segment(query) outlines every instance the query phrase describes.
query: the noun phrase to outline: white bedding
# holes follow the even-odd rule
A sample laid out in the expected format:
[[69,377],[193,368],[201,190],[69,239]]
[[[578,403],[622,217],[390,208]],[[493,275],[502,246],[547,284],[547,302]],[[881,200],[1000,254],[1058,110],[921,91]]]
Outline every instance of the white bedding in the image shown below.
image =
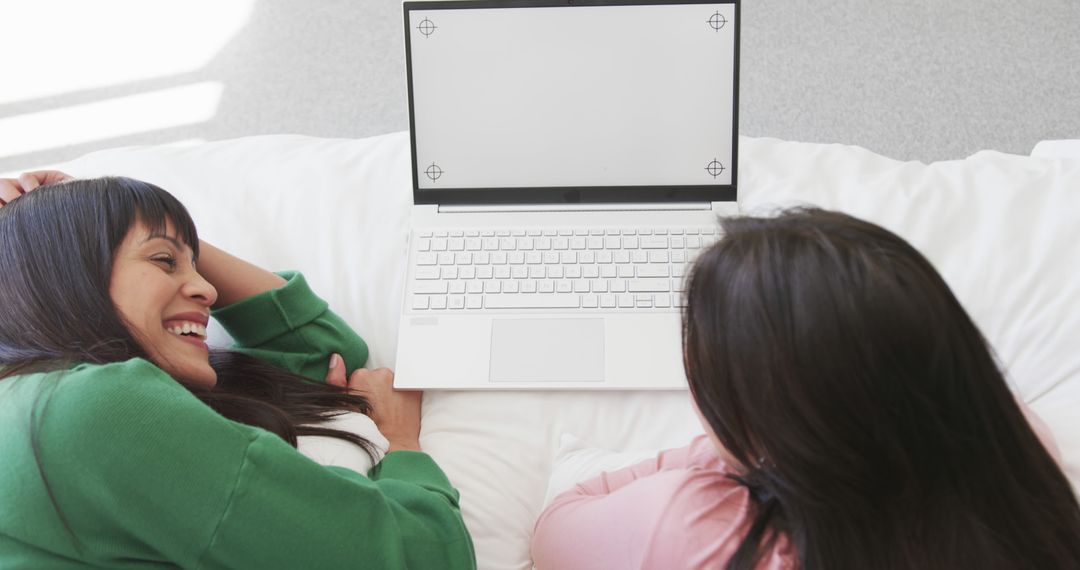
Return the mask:
[[[740,148],[740,200],[744,211],[763,211],[780,204],[807,203],[844,211],[880,223],[908,239],[935,263],[995,348],[1018,392],[1052,429],[1075,487],[1080,485],[1080,250],[1080,159],[1026,157],[983,151],[963,160],[929,164],[893,161],[856,147],[742,138]],[[371,366],[393,366],[411,195],[408,136],[399,133],[362,140],[332,140],[293,136],[260,136],[186,147],[143,147],[96,152],[61,167],[79,176],[117,174],[148,180],[173,192],[189,206],[204,238],[268,268],[302,270],[312,284],[371,344]],[[481,568],[528,568],[531,527],[542,506],[562,434],[573,434],[596,446],[619,451],[678,446],[700,431],[684,391],[669,392],[431,392],[425,396],[422,444],[442,465],[461,492],[465,517],[474,539]]]

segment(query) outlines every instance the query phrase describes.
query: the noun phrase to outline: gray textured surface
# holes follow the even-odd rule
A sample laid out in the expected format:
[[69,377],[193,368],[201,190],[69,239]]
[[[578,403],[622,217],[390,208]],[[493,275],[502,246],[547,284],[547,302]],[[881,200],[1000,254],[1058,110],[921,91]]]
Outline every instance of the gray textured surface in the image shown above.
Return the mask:
[[741,130],[744,134],[806,141],[856,144],[895,158],[929,160],[960,158],[983,148],[1026,154],[1039,139],[1080,138],[1080,3],[1076,0],[988,0],[880,2],[865,0],[836,0],[827,3],[798,0],[767,0],[745,2],[742,41]]
[[[925,161],[960,158],[983,148],[1026,154],[1039,139],[1080,138],[1080,4],[1079,0],[912,0],[904,3],[841,0],[825,3],[796,0],[747,0],[743,6],[740,131],[745,135],[860,145],[890,157]],[[400,2],[392,0],[322,0],[258,0],[248,23],[207,66],[188,74],[1,105],[0,118],[207,80],[221,81],[226,85],[218,114],[209,122],[0,158],[0,172],[69,159],[100,148],[200,138],[211,140],[258,134],[288,133],[330,137],[362,137],[407,129]]]

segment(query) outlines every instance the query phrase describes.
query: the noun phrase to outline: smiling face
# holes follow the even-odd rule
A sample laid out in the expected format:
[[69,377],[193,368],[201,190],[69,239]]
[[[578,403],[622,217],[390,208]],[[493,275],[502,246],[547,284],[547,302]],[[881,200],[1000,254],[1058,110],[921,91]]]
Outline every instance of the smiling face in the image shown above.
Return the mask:
[[110,287],[110,296],[130,331],[154,363],[175,378],[189,384],[209,388],[216,384],[217,377],[208,360],[209,353],[205,340],[210,308],[217,298],[217,291],[196,270],[191,248],[177,239],[174,225],[167,221],[164,234],[154,234],[140,221],[136,221],[114,255]]

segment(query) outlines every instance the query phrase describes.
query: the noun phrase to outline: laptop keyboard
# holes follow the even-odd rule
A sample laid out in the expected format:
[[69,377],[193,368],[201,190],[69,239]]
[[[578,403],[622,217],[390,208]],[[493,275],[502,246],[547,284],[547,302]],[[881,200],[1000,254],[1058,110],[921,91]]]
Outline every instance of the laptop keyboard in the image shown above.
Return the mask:
[[417,231],[412,242],[414,249],[414,272],[410,287],[409,307],[418,312],[440,312],[485,309],[495,310],[560,309],[677,311],[682,304],[683,278],[696,254],[719,239],[716,227],[691,226],[680,228],[619,227],[615,228],[532,228]]

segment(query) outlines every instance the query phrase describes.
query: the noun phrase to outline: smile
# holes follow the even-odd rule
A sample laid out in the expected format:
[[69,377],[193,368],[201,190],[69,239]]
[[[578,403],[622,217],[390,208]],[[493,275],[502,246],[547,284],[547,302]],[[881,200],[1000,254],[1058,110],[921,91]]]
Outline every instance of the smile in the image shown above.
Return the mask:
[[206,332],[206,328],[203,324],[187,321],[172,321],[166,324],[165,329],[169,332],[175,335],[186,338],[192,338],[201,341],[205,341],[207,336]]

